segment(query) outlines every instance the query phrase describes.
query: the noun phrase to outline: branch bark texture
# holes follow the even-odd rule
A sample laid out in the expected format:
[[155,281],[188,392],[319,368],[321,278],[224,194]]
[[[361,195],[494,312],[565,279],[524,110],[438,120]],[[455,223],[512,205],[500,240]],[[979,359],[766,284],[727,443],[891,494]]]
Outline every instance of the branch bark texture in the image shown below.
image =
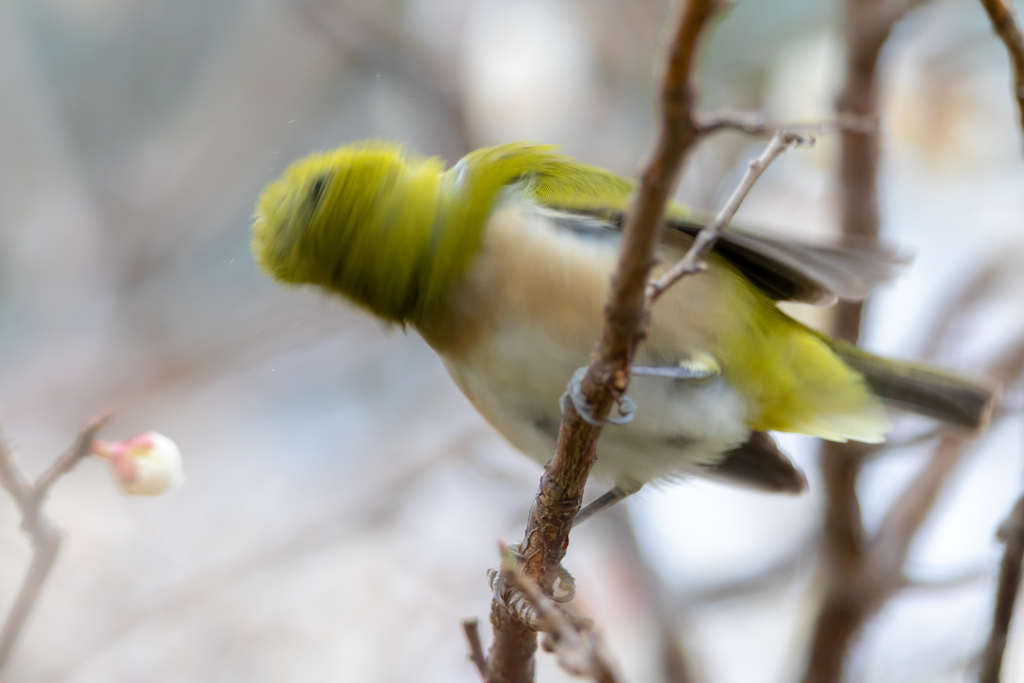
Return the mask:
[[[605,327],[582,383],[583,394],[598,422],[608,417],[614,403],[625,394],[630,378],[630,365],[638,344],[644,337],[648,316],[645,293],[663,220],[664,208],[676,184],[681,163],[700,133],[694,114],[694,94],[691,74],[700,37],[720,4],[714,0],[689,0],[684,9],[669,52],[662,83],[660,128],[652,158],[641,177],[640,186],[626,220],[619,262],[606,310]],[[554,457],[546,466],[520,549],[523,574],[547,592],[551,590],[567,546],[573,519],[581,504],[585,483],[596,458],[596,444],[602,428],[584,421],[570,408],[562,420]],[[487,661],[487,676],[489,683],[527,683],[533,680],[536,634],[495,601],[490,614],[495,636]]]

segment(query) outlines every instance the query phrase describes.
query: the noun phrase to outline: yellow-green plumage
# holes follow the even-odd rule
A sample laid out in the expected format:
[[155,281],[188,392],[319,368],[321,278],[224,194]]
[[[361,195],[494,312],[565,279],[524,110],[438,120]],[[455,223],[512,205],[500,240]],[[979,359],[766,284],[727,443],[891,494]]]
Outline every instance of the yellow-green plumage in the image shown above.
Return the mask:
[[[525,452],[543,461],[550,455],[551,423],[557,424],[557,399],[574,367],[584,364],[601,328],[602,309],[614,265],[618,223],[631,198],[634,182],[556,154],[551,147],[517,143],[474,151],[446,172],[440,160],[406,156],[400,145],[368,142],[309,157],[292,165],[260,198],[253,231],[253,249],[260,265],[275,278],[291,283],[312,283],[340,293],[387,320],[414,325],[441,356],[454,379],[483,414]],[[877,253],[801,246],[728,230],[704,275],[686,279],[659,299],[637,363],[674,368],[707,355],[721,373],[710,381],[635,379],[630,391],[640,405],[636,423],[605,435],[599,462],[616,481],[669,476],[708,464],[758,431],[790,431],[835,440],[881,441],[890,426],[878,396],[969,427],[981,424],[993,392],[971,382],[883,360],[843,346],[787,317],[776,305],[779,298],[819,301],[866,293],[871,279],[883,279],[887,270],[876,267]],[[682,254],[699,222],[681,206],[672,205],[667,212],[671,229],[658,255],[666,262]],[[866,273],[862,278],[844,270],[850,263]]]

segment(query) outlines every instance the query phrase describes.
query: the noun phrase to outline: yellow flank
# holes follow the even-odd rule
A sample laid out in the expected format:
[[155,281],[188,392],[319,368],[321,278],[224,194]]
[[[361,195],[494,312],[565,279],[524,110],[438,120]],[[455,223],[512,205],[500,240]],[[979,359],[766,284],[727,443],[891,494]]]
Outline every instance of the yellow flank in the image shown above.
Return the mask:
[[728,264],[720,260],[720,266],[734,273],[733,308],[744,312],[727,316],[717,352],[728,380],[745,396],[748,402],[747,424],[754,430],[795,432],[835,441],[855,440],[868,443],[880,443],[891,426],[882,404],[870,390],[863,376],[849,367],[815,334],[780,311],[773,301],[752,285]]

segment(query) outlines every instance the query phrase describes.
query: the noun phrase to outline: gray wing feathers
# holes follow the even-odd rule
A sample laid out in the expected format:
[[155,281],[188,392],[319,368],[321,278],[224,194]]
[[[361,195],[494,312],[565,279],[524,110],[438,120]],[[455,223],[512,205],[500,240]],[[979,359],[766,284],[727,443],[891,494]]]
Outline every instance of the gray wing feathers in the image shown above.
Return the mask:
[[[838,299],[856,301],[866,298],[876,285],[892,280],[910,259],[893,248],[868,242],[843,244],[815,243],[746,230],[730,225],[716,244],[715,251],[730,262],[767,295],[778,301],[792,301],[828,306]],[[617,211],[566,209],[550,206],[545,208],[560,227],[572,231],[582,238],[619,238],[624,214]],[[670,229],[665,239],[671,243],[673,234],[693,237],[712,218],[708,215],[695,214],[684,219],[668,219],[667,224]]]
[[831,305],[838,299],[855,301],[865,299],[875,286],[894,279],[908,259],[892,250],[877,246],[873,247],[819,245],[776,238],[728,228],[720,240],[717,249],[774,299],[797,301],[819,305]]

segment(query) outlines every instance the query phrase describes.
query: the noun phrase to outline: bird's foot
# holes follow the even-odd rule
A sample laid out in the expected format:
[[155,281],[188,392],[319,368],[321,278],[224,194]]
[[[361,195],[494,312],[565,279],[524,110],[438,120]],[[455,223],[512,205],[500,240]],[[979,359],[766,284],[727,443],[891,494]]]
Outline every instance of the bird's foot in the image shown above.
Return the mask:
[[[504,568],[487,570],[494,600],[508,611],[534,630],[540,630],[537,611],[524,594],[512,584]],[[549,597],[557,603],[568,603],[574,599],[576,589],[575,580],[572,574],[560,565],[558,571],[553,592]],[[511,556],[508,559],[518,564],[522,558],[520,551],[521,544],[508,545],[504,552]]]
[[607,417],[602,421],[594,417],[593,413],[594,407],[588,403],[582,391],[581,383],[588,369],[586,366],[576,369],[564,392],[560,399],[560,406],[563,416],[567,411],[568,405],[571,404],[577,414],[586,422],[595,426],[602,426],[606,424],[619,425],[627,424],[633,420],[636,410],[636,405],[629,397],[623,396],[617,400],[619,417]]

